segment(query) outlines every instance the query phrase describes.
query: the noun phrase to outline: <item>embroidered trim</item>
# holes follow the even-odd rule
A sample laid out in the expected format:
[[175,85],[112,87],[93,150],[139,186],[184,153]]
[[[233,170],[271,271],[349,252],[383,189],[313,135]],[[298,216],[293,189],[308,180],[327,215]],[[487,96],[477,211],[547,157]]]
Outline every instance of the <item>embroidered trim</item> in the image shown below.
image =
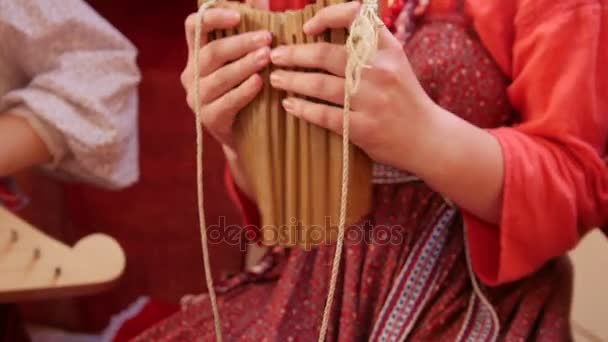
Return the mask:
[[493,306],[483,292],[472,269],[468,245],[466,224],[463,223],[465,252],[467,264],[467,271],[473,287],[473,292],[469,304],[467,315],[459,333],[456,341],[497,341],[500,328],[500,322],[497,314]]
[[469,341],[473,342],[482,341],[495,341],[497,337],[497,330],[493,318],[493,309],[484,305],[477,294],[472,293],[467,316],[456,341]]
[[439,261],[449,233],[449,227],[456,216],[456,210],[445,205],[439,211],[437,216],[433,221],[433,228],[426,230],[416,244],[397,278],[374,326],[370,341],[401,341],[407,338],[426,303],[430,297],[431,291],[439,273],[438,269]]

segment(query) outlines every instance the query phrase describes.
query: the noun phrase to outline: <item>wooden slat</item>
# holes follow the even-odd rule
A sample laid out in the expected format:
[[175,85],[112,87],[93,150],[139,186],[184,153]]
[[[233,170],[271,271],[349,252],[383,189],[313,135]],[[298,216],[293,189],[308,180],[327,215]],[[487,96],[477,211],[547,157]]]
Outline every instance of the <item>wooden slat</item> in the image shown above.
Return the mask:
[[[280,103],[287,96],[295,96],[270,87],[269,72],[276,67],[272,65],[259,72],[264,81],[264,88],[256,98],[240,112],[236,119],[234,128],[235,144],[241,158],[243,169],[260,210],[262,231],[261,243],[268,245],[297,246],[307,249],[335,240],[339,213],[342,175],[342,138],[338,135],[286,114]],[[300,10],[279,13],[266,11],[229,1],[218,1],[215,6],[238,10],[241,14],[241,23],[236,31],[240,33],[268,28],[274,35],[273,46],[310,43],[325,41],[344,45],[347,32],[343,29],[331,30],[315,37],[306,37],[302,31],[302,24],[320,9],[329,4],[339,3],[345,0],[318,0]],[[368,213],[371,202],[371,160],[358,148],[351,146],[350,176],[347,225],[354,224]]]

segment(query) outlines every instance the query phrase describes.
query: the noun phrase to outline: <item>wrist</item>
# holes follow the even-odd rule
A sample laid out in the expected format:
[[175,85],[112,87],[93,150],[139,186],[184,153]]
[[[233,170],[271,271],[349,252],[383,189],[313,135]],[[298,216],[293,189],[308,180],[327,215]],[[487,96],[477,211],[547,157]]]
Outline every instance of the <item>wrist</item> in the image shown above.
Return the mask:
[[236,162],[238,158],[237,159],[237,154],[235,150],[231,147],[225,144],[222,144],[221,146],[225,157],[226,159],[229,163]]
[[420,177],[431,172],[431,169],[435,169],[438,160],[441,153],[444,153],[445,146],[448,139],[445,135],[449,130],[446,126],[446,116],[451,114],[446,112],[438,105],[429,100],[429,104],[419,111],[416,116],[417,120],[414,122],[408,121],[404,122],[405,127],[402,131],[407,133],[401,135],[400,147],[397,150],[401,151],[398,156],[398,160],[396,164],[398,168],[412,173]]
[[503,158],[500,145],[497,139],[485,130],[476,126],[437,105],[429,117],[429,122],[424,134],[419,138],[409,171],[416,175],[432,188],[453,201],[460,207],[469,211],[480,218],[489,222],[498,222],[500,214],[503,178]]
[[232,178],[236,186],[248,197],[252,200],[256,199],[255,198],[246,179],[246,177],[238,155],[235,150],[231,147],[223,144],[222,147],[224,154],[231,172]]

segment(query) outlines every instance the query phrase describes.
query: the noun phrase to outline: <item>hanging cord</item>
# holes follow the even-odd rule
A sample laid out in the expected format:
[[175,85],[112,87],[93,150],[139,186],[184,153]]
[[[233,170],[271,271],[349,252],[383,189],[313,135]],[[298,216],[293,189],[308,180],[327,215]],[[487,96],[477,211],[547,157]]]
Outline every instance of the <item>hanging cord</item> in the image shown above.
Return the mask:
[[343,113],[342,168],[341,198],[337,242],[333,262],[327,299],[323,315],[320,333],[318,341],[324,342],[326,337],[339,273],[344,241],[349,181],[349,143],[350,109],[351,98],[357,91],[361,77],[362,69],[368,67],[368,63],[377,50],[379,31],[384,25],[378,15],[378,9],[377,0],[365,0],[361,11],[350,26],[350,33],[346,43],[348,57],[345,74],[345,89]]
[[202,165],[203,159],[203,138],[201,114],[200,83],[200,55],[203,18],[205,11],[215,3],[215,0],[208,0],[201,4],[197,13],[197,18],[195,26],[195,31],[193,51],[194,55],[194,87],[195,91],[194,100],[196,128],[197,160],[197,182],[198,212],[205,274],[206,282],[213,313],[216,338],[218,342],[223,342],[221,327],[221,321],[211,271],[208,246],[203,197],[203,169]]
[[[343,113],[343,126],[342,173],[341,196],[338,234],[327,299],[323,315],[319,341],[324,342],[326,336],[338,278],[343,247],[346,218],[349,177],[349,136],[350,104],[352,95],[356,92],[359,85],[362,70],[377,50],[379,29],[384,26],[377,13],[378,9],[377,0],[365,0],[363,8],[356,19],[352,23],[349,36],[346,43],[348,58],[346,69],[345,94]],[[203,138],[202,131],[199,76],[200,72],[200,46],[204,13],[216,0],[209,0],[200,5],[198,10],[194,41],[195,104],[197,147],[197,181],[198,211],[203,253],[205,276],[213,312],[216,336],[217,341],[222,342],[221,321],[211,274],[204,211],[202,166],[203,152]]]

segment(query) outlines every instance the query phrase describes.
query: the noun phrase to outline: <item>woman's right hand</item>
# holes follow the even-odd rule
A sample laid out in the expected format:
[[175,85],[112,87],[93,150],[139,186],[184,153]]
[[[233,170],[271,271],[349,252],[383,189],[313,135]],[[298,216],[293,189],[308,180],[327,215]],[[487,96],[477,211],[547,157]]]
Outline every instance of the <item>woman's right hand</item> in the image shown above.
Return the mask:
[[197,15],[193,14],[186,19],[185,26],[189,52],[187,64],[181,76],[181,81],[187,93],[187,102],[193,110],[195,102],[194,83],[197,78],[200,82],[201,120],[203,124],[212,135],[227,149],[232,150],[233,145],[232,128],[237,113],[249,103],[259,92],[262,88],[262,79],[257,73],[270,63],[270,46],[273,36],[267,31],[257,31],[240,34],[208,42],[207,34],[214,30],[232,28],[239,24],[240,18],[238,11],[225,9],[213,8],[205,11],[203,21],[201,43],[200,50],[200,75],[194,75],[194,34]]

